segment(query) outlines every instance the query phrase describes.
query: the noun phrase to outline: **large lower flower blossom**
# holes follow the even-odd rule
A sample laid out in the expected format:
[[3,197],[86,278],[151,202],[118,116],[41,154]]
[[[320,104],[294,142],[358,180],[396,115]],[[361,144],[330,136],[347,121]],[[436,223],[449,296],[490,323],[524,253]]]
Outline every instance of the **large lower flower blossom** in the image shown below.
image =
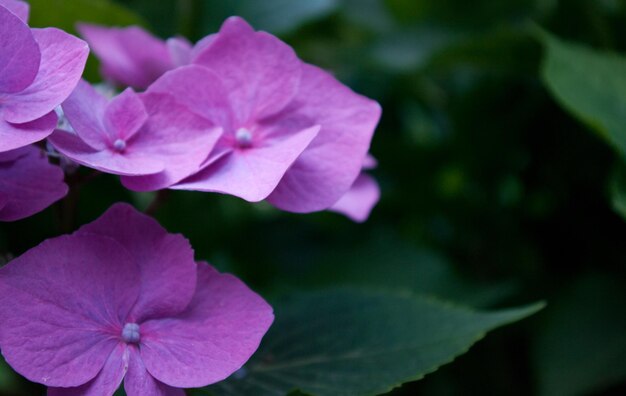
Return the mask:
[[117,204],[102,216],[73,234],[51,239],[32,249],[0,269],[0,347],[7,362],[29,380],[50,386],[48,395],[82,395],[111,396],[123,381],[128,396],[185,395],[179,388],[204,386],[224,379],[242,366],[254,352],[273,320],[272,308],[234,276],[219,273],[207,264],[194,262],[193,251],[184,237],[166,232],[152,219],[139,213],[127,204]]
[[0,221],[14,221],[28,217],[46,208],[66,195],[68,188],[64,181],[63,171],[57,166],[50,164],[44,152],[35,146],[28,146],[16,150],[0,153]]
[[80,79],[88,54],[88,48],[85,42],[56,28],[32,29],[25,23],[28,13],[27,5],[12,1],[4,0],[0,5],[0,152],[19,148],[46,138],[55,128],[57,121],[54,109],[68,97]]

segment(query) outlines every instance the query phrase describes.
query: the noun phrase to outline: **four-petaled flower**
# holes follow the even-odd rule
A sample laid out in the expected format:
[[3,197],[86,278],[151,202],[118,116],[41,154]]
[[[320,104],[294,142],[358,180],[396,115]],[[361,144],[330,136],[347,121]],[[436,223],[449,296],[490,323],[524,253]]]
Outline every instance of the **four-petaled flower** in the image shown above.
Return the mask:
[[50,386],[48,395],[112,395],[124,378],[124,387],[128,396],[185,395],[179,388],[204,386],[224,379],[242,366],[256,349],[273,320],[272,309],[264,300],[231,275],[221,274],[205,263],[196,263],[189,242],[180,235],[169,234],[153,220],[125,204],[117,204],[94,222],[86,225],[73,234],[50,239],[0,268],[0,348],[8,363],[26,378]]

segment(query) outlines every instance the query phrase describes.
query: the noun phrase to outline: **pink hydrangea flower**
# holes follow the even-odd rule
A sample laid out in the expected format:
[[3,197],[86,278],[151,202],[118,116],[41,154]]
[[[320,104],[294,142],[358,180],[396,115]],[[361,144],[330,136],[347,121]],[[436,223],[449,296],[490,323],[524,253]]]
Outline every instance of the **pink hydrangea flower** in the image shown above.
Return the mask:
[[342,214],[356,222],[363,222],[367,220],[371,212],[380,199],[380,188],[376,180],[364,171],[377,167],[377,161],[373,156],[368,155],[363,164],[363,170],[351,187],[349,191],[336,202],[329,210],[338,213]]
[[46,208],[66,195],[69,190],[63,180],[65,175],[60,168],[49,163],[47,156],[39,149],[33,146],[28,146],[16,150],[0,153],[0,221],[14,221],[28,217]]
[[59,152],[76,162],[104,172],[126,176],[151,175],[150,180],[157,189],[176,182],[197,171],[221,135],[221,129],[215,127],[207,120],[194,114],[175,101],[171,95],[147,93],[137,94],[130,88],[109,101],[86,82],[82,81],[62,106],[65,116],[71,125],[75,133],[59,130],[50,137],[50,141]]
[[[147,92],[171,93],[192,110],[224,128],[224,134],[201,171],[170,188],[231,194],[252,202],[266,199],[279,208],[296,212],[310,212],[329,208],[349,190],[359,174],[380,114],[380,106],[375,102],[353,92],[324,71],[300,61],[289,46],[268,33],[254,31],[242,18],[234,17],[226,21],[218,34],[214,36],[192,60],[195,65],[180,68],[165,75],[150,87]],[[136,177],[128,186],[137,189],[153,189],[150,183]]]
[[40,29],[32,29],[25,23],[28,16],[28,6],[15,1],[3,0],[0,4],[0,152],[19,148],[43,139],[50,135],[56,126],[57,118],[53,110],[65,100],[75,87],[83,71],[88,53],[88,48],[85,42],[60,30],[52,28]]
[[99,59],[101,63],[101,72],[105,79],[122,86],[129,86],[139,89],[145,89],[167,71],[190,63],[198,51],[202,49],[207,42],[211,40],[211,35],[194,46],[182,37],[171,38],[166,41],[161,40],[140,27],[134,26],[121,28],[117,27],[109,27],[90,24],[79,24],[77,28],[83,38],[89,43],[90,47]]
[[48,395],[112,395],[122,381],[128,396],[185,395],[180,388],[204,386],[224,379],[242,366],[254,352],[273,320],[272,309],[264,300],[231,275],[221,274],[205,263],[196,263],[189,242],[180,235],[169,234],[152,219],[123,204],[116,204],[98,219],[73,234],[50,239],[0,268],[0,347],[7,362],[29,380],[50,386]]

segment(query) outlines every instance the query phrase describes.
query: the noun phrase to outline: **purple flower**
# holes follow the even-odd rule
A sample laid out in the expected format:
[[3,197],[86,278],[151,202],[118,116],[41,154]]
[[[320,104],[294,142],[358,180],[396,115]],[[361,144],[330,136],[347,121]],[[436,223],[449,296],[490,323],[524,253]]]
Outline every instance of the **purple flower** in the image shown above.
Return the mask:
[[[275,37],[265,32],[256,32],[241,18],[233,17],[226,21],[217,35],[213,36],[192,61],[196,66],[183,67],[167,74],[149,88],[148,92],[170,92],[182,103],[224,129],[224,134],[202,170],[170,188],[226,193],[254,202],[266,199],[279,208],[296,212],[306,212],[328,209],[348,191],[358,176],[380,114],[380,108],[377,103],[354,93],[324,71],[300,61],[290,47]],[[136,189],[154,189],[151,185],[140,178],[126,184]]]
[[[380,198],[380,189],[375,179],[363,171],[357,178],[348,192],[337,201],[329,210],[346,216],[356,222],[363,222],[367,220],[372,210]],[[363,170],[373,169],[377,166],[377,162],[374,157],[368,155],[365,160],[363,166]]]
[[224,379],[242,366],[255,351],[273,319],[272,309],[264,300],[231,275],[221,274],[205,263],[196,263],[189,242],[178,234],[169,234],[152,219],[123,204],[116,204],[98,219],[73,234],[50,239],[0,268],[0,348],[8,363],[28,379],[49,386],[49,395],[112,395],[122,381],[128,396],[185,395],[179,388],[204,386]]
[[16,150],[0,153],[0,221],[13,221],[28,217],[46,208],[67,194],[68,189],[63,180],[65,176],[60,168],[49,163],[46,154],[34,146],[28,146]]
[[65,116],[71,125],[75,133],[58,130],[50,137],[50,141],[58,151],[76,162],[104,172],[127,176],[150,175],[149,179],[156,188],[172,184],[197,171],[215,144],[221,134],[221,130],[212,126],[209,121],[192,113],[173,99],[171,95],[147,93],[137,94],[129,88],[109,102],[88,83],[82,81],[62,106]]
[[56,125],[57,119],[53,110],[71,93],[81,76],[88,53],[88,48],[86,43],[60,30],[52,28],[42,29],[30,29],[25,21],[28,15],[28,6],[15,1],[3,0],[0,4],[0,152],[19,148],[43,139],[50,135]]
[[139,89],[145,89],[167,71],[183,65],[189,64],[196,54],[211,38],[201,41],[194,48],[186,39],[178,37],[163,41],[155,37],[141,28],[136,26],[122,28],[110,27],[88,24],[79,24],[77,28],[101,62],[101,73],[108,80],[118,85],[129,86]]

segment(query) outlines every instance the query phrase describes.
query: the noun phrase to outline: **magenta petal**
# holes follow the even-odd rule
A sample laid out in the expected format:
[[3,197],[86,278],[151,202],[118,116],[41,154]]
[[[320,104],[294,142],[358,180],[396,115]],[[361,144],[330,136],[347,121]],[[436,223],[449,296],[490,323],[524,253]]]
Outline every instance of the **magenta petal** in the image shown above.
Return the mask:
[[141,294],[131,313],[130,318],[138,322],[156,316],[174,315],[182,311],[187,306],[193,295],[196,281],[196,268],[191,247],[185,238],[177,234],[169,234],[151,217],[141,214],[131,206],[126,204],[116,204],[97,220],[80,228],[77,234],[94,234],[106,236],[114,239],[127,248],[139,263],[141,272]]
[[107,99],[93,88],[89,83],[84,80],[80,80],[77,86],[68,98],[63,102],[62,107],[65,116],[78,136],[86,143],[93,148],[99,150],[106,148],[108,144],[106,131],[103,122],[105,111],[108,105]]
[[153,158],[148,154],[133,151],[129,149],[123,152],[118,152],[112,149],[96,150],[86,144],[77,136],[71,133],[57,129],[49,139],[50,143],[60,152],[72,160],[85,166],[107,173],[132,176],[158,173],[162,171],[165,166],[161,160]]
[[224,22],[217,36],[195,59],[194,63],[208,67],[221,77],[228,92],[238,124],[244,124],[248,121],[272,115],[283,109],[296,95],[301,74],[301,63],[292,49],[277,38],[265,32],[256,32],[240,17],[231,17]]
[[109,356],[102,369],[94,379],[78,387],[66,388],[48,388],[47,396],[94,396],[113,395],[121,383],[128,369],[129,363],[129,349],[124,343],[118,343]]
[[148,191],[166,188],[199,171],[202,165],[209,155],[222,133],[221,128],[214,127],[210,121],[191,112],[185,107],[177,103],[172,96],[147,92],[141,96],[150,115],[148,121],[132,143],[132,148],[145,154],[162,160],[166,165],[164,171],[154,175],[135,177],[123,177],[122,182],[129,189],[141,191]]
[[226,274],[221,274],[205,263],[199,263],[196,293],[187,310],[174,318],[148,321],[142,325],[141,356],[149,373],[157,379],[171,386],[180,387],[196,387],[203,386],[223,380],[241,367],[257,349],[262,338],[273,321],[272,308],[260,297],[234,276]]
[[380,189],[376,181],[369,175],[362,173],[355,182],[348,192],[328,210],[343,214],[349,218],[356,222],[362,222],[366,221],[374,207],[380,198]]
[[187,65],[191,63],[191,59],[193,46],[187,39],[180,37],[175,37],[167,40],[166,43],[168,49],[173,63],[177,67]]
[[276,187],[285,173],[318,134],[320,126],[315,126],[299,132],[281,141],[272,141],[265,145],[246,149],[236,149],[209,165],[205,169],[176,185],[172,186],[173,189],[215,192],[234,195],[250,202],[258,202],[268,197]]
[[58,29],[52,28],[44,29],[31,29],[41,51],[41,61],[38,73],[34,81],[28,88],[11,96],[11,100],[2,107],[3,114],[6,121],[17,123],[23,123],[32,121],[52,111],[68,97],[76,86],[82,74],[89,50],[85,42]]
[[[38,148],[30,146],[11,152],[0,154],[0,193],[3,203],[0,208],[0,221],[13,221],[28,217],[46,208],[66,195],[68,188],[64,181],[64,174],[60,168],[49,163],[46,155]],[[3,157],[13,156],[17,153],[22,154],[12,161],[2,162]]]
[[30,380],[56,387],[70,387],[82,385],[96,376],[119,341],[118,332],[138,295],[139,270],[133,258],[124,247],[111,238],[93,235],[70,235],[51,239],[28,251],[0,269],[0,347],[7,362],[18,372]]
[[42,117],[30,122],[22,124],[14,124],[0,120],[0,152],[16,149],[42,140],[49,136],[54,130],[57,124],[58,119],[55,112],[50,112]]
[[181,389],[171,387],[155,379],[146,369],[139,352],[136,348],[131,348],[131,354],[129,370],[124,381],[124,386],[127,396],[185,396],[185,392]]
[[24,1],[18,0],[0,0],[0,6],[4,7],[20,18],[24,23],[28,23],[29,15],[29,4]]
[[197,114],[211,121],[214,125],[219,126],[226,130],[230,130],[233,121],[227,92],[218,76],[206,68],[195,65],[191,65],[178,68],[165,74],[149,87],[146,93],[158,93],[172,95],[178,102]]
[[104,126],[109,135],[112,144],[115,140],[119,138],[125,141],[131,138],[138,131],[148,118],[148,114],[143,103],[137,94],[130,88],[128,88],[110,102],[107,107],[104,114]]
[[[41,57],[39,47],[28,25],[15,14],[0,4],[0,93],[15,93],[23,90],[33,82],[38,71]],[[4,100],[0,100],[0,108],[4,106]]]
[[89,44],[91,49],[101,61],[103,74],[109,79],[116,83],[141,89],[145,89],[160,76],[168,70],[174,67],[170,57],[169,51],[165,43],[139,27],[134,26],[123,28],[112,28],[101,26],[85,24],[79,24],[77,27],[81,35]]
[[280,115],[285,118],[296,117],[305,117],[322,126],[318,136],[287,172],[279,185],[269,198],[269,202],[281,209],[294,212],[309,212],[323,210],[330,207],[346,193],[359,175],[375,129],[381,114],[381,109],[378,103],[353,92],[329,74],[311,65],[304,65],[304,71],[299,93],[293,104]]

